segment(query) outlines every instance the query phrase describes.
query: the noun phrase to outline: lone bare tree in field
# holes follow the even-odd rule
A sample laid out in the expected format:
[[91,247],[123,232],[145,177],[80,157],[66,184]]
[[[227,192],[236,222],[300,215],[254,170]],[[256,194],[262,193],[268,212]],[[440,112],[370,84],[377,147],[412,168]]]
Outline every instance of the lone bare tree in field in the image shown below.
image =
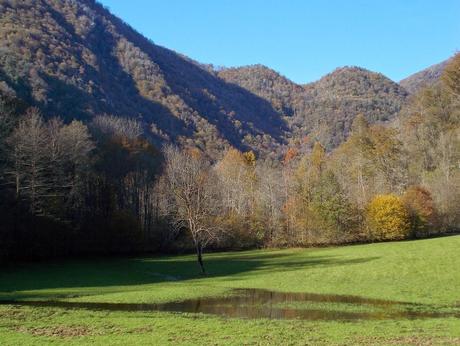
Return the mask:
[[170,218],[175,229],[185,228],[189,231],[195,247],[198,262],[202,273],[204,274],[205,270],[202,256],[203,250],[209,243],[217,241],[222,231],[216,226],[215,219],[219,212],[219,201],[218,190],[216,184],[217,180],[214,171],[210,165],[200,152],[191,150],[182,151],[173,146],[168,146],[164,148],[165,161],[164,184],[166,198],[164,200]]

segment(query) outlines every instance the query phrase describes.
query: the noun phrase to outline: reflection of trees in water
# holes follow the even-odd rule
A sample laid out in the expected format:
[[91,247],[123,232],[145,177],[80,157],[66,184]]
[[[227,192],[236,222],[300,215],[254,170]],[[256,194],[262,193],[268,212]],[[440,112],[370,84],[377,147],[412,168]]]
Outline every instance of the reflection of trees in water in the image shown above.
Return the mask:
[[[157,311],[187,313],[200,313],[235,318],[258,319],[258,318],[275,319],[324,320],[350,320],[365,319],[370,320],[438,318],[451,317],[460,318],[460,313],[458,309],[448,312],[441,312],[434,306],[378,299],[365,298],[357,296],[335,295],[303,293],[287,293],[256,289],[235,289],[232,296],[191,299],[183,301],[158,304],[101,303],[96,303],[48,301],[0,302],[4,304],[10,304],[34,306],[84,309],[112,311]],[[282,307],[281,305],[290,303],[323,303],[324,309]],[[335,303],[348,304],[352,306],[368,309],[368,311],[344,311],[328,309]]]

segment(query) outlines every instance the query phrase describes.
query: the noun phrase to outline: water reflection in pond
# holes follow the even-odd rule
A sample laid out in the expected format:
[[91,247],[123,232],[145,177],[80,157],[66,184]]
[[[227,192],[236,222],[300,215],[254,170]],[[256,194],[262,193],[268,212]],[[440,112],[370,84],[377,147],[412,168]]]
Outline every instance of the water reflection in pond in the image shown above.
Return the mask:
[[158,311],[184,313],[199,313],[223,316],[233,318],[245,318],[254,319],[258,318],[279,319],[324,320],[355,320],[362,319],[371,320],[394,319],[411,319],[451,317],[460,318],[460,313],[458,309],[445,311],[437,309],[433,306],[377,299],[364,298],[356,296],[333,295],[302,293],[287,293],[256,289],[236,289],[230,295],[222,297],[212,297],[192,299],[176,302],[157,304],[107,303],[74,302],[56,301],[3,301],[2,304],[50,307],[112,311]]

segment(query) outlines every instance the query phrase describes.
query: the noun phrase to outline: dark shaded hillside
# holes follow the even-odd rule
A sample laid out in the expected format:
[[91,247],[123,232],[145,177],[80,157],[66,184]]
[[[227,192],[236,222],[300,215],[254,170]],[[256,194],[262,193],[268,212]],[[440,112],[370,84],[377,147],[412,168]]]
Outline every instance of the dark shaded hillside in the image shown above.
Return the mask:
[[0,77],[22,98],[31,104],[39,106],[46,114],[89,119],[96,114],[105,113],[140,119],[155,141],[176,140],[185,144],[189,140],[211,153],[215,153],[229,144],[244,149],[255,149],[268,152],[274,150],[283,140],[284,123],[269,103],[244,89],[224,81],[202,68],[196,63],[172,51],[155,45],[133,30],[92,0],[70,1],[47,0],[27,1],[0,0]]
[[398,83],[410,93],[413,94],[415,93],[424,87],[429,87],[435,84],[440,78],[444,69],[447,65],[450,60],[446,60],[438,64],[433,65],[406,78]]
[[277,111],[284,115],[291,116],[295,113],[293,107],[302,95],[304,91],[302,86],[296,84],[268,67],[261,65],[253,65],[241,67],[224,69],[218,72],[218,76],[227,81],[240,86],[269,101]]
[[395,117],[406,100],[407,92],[400,86],[384,76],[358,67],[344,67],[336,70],[317,81],[303,86],[297,85],[269,68],[259,65],[229,69],[219,72],[219,76],[229,82],[237,84],[264,98],[272,104],[274,108],[283,114],[291,129],[291,138],[295,141],[308,135],[320,141],[330,149],[338,145],[346,138],[355,115],[363,113],[370,122],[386,121]]

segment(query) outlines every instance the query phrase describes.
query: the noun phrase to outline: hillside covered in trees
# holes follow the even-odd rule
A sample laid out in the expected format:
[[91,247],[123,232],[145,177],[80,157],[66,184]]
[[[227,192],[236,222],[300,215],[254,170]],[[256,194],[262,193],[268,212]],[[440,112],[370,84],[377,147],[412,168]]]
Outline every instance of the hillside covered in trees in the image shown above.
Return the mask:
[[317,139],[329,150],[337,146],[347,137],[354,116],[361,112],[371,123],[390,120],[395,117],[406,100],[407,92],[397,84],[380,74],[353,67],[340,68],[316,82],[305,85],[298,85],[261,65],[229,69],[217,70],[157,45],[145,38],[93,0],[66,1],[48,0],[26,1],[0,0],[0,77],[2,90],[13,93],[28,104],[39,108],[46,117],[60,116],[67,121],[77,119],[86,122],[101,114],[132,118],[140,122],[148,139],[157,145],[171,141],[184,146],[198,146],[214,158],[219,158],[222,151],[232,146],[242,150],[252,150],[265,157],[281,158],[288,145],[298,143],[305,144],[310,148]]
[[244,149],[257,148],[266,153],[276,149],[283,141],[285,126],[279,115],[269,103],[244,89],[227,83],[195,62],[172,51],[154,44],[136,32],[93,0],[68,1],[52,0],[25,1],[1,0],[0,5],[0,77],[4,89],[13,90],[18,97],[39,108],[48,116],[58,115],[68,120],[75,118],[86,121],[99,114],[127,117],[139,120],[149,138],[155,143],[174,141],[183,145],[196,145],[214,155],[230,145]]
[[347,137],[354,117],[358,114],[362,114],[372,123],[389,121],[395,117],[401,109],[405,102],[408,94],[401,86],[380,74],[356,67],[347,67],[339,68],[315,82],[305,85],[297,85],[269,68],[259,65],[239,68],[225,69],[219,72],[219,76],[227,81],[238,85],[267,100],[282,115],[288,126],[290,131],[289,137],[291,144],[303,141],[306,136],[310,136],[312,141],[318,140],[329,149],[336,147]]
[[304,246],[412,238],[460,230],[460,175],[460,90],[460,54],[449,60],[437,82],[410,95],[404,87],[377,73],[357,67],[341,67],[315,82],[301,86],[262,65],[217,70],[150,42],[93,0],[0,0],[0,180],[2,225],[0,259],[29,258],[71,255],[195,249],[200,262],[204,247],[237,248],[273,246]]
[[402,87],[406,89],[409,93],[413,94],[419,91],[425,87],[429,87],[433,85],[438,82],[443,72],[449,61],[447,60],[440,63],[431,66],[425,69],[407,77],[399,82]]

